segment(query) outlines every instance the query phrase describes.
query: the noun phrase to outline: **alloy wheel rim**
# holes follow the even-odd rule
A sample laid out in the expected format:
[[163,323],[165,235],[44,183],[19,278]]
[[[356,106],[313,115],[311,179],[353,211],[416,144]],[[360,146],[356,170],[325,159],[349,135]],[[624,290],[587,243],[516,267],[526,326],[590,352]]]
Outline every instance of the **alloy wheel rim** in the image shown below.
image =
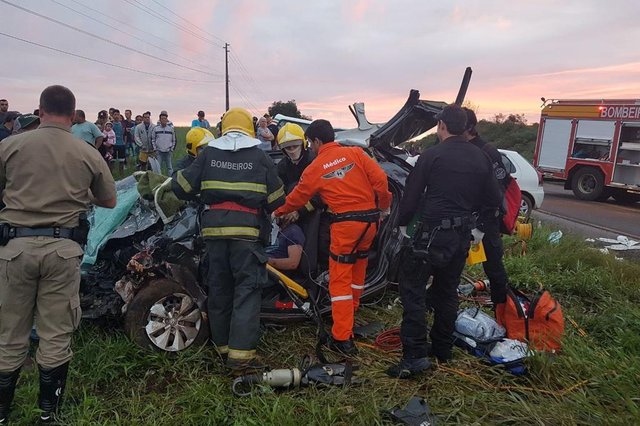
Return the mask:
[[155,346],[164,351],[175,352],[188,348],[196,339],[202,326],[202,317],[198,307],[190,296],[182,293],[174,293],[157,301],[149,310],[145,330],[149,339]]

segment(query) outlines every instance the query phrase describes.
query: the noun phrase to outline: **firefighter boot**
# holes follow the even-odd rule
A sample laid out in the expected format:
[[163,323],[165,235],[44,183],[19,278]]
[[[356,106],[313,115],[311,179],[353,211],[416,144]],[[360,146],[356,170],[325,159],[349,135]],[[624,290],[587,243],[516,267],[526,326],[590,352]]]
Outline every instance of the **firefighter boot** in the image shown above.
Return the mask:
[[40,378],[40,384],[39,407],[42,411],[40,421],[43,424],[55,423],[61,405],[67,377],[69,364],[68,362],[52,369],[46,370],[39,366]]
[[8,424],[10,407],[14,396],[17,381],[20,373],[20,368],[10,373],[0,373],[0,425]]

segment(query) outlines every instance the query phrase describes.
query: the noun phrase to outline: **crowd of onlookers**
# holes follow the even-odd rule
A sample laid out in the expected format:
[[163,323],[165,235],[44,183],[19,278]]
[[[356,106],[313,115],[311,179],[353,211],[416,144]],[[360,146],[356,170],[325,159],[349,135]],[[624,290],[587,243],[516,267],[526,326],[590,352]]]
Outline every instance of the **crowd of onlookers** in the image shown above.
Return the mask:
[[[149,170],[152,157],[161,168],[165,168],[168,175],[172,175],[173,169],[172,159],[177,140],[173,123],[169,120],[167,111],[161,111],[155,124],[151,121],[151,112],[147,111],[134,117],[130,109],[124,110],[124,116],[116,107],[98,112],[95,122],[88,121],[83,110],[77,110],[71,132],[78,138],[85,141],[97,149],[113,171],[116,167],[121,175],[127,164],[135,164],[136,170]],[[40,123],[38,109],[31,114],[21,114],[16,111],[9,111],[9,102],[5,99],[0,99],[0,141],[11,135],[37,128]],[[261,117],[253,117],[257,138],[263,143],[259,146],[264,150],[276,149],[277,124],[268,113]],[[216,138],[220,133],[220,122],[215,126],[211,126],[203,111],[198,111],[197,118],[192,121],[191,127],[200,127],[210,130]]]

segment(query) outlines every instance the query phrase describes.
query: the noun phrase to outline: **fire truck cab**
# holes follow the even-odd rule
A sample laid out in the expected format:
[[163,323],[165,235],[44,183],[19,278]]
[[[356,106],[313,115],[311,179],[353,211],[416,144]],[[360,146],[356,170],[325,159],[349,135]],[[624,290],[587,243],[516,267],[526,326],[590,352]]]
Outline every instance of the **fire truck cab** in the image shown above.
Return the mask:
[[534,155],[534,165],[545,177],[565,180],[565,189],[572,189],[576,197],[583,200],[604,200],[612,196],[617,202],[630,203],[640,201],[640,100],[558,100],[546,101],[542,110]]

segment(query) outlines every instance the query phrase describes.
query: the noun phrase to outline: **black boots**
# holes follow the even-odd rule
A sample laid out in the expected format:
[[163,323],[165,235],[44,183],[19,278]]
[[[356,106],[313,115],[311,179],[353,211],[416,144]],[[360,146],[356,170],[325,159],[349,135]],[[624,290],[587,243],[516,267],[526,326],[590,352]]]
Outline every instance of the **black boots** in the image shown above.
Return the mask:
[[352,339],[341,341],[342,340],[337,340],[331,337],[328,342],[328,348],[333,351],[339,353],[348,357],[353,357],[358,355],[358,350]]
[[55,423],[58,410],[61,404],[67,377],[69,362],[49,370],[45,370],[39,366],[40,378],[40,392],[38,404],[42,412],[40,421],[43,423]]
[[20,373],[20,368],[10,373],[0,373],[0,425],[8,424],[8,419],[10,407],[13,400],[17,381]]

